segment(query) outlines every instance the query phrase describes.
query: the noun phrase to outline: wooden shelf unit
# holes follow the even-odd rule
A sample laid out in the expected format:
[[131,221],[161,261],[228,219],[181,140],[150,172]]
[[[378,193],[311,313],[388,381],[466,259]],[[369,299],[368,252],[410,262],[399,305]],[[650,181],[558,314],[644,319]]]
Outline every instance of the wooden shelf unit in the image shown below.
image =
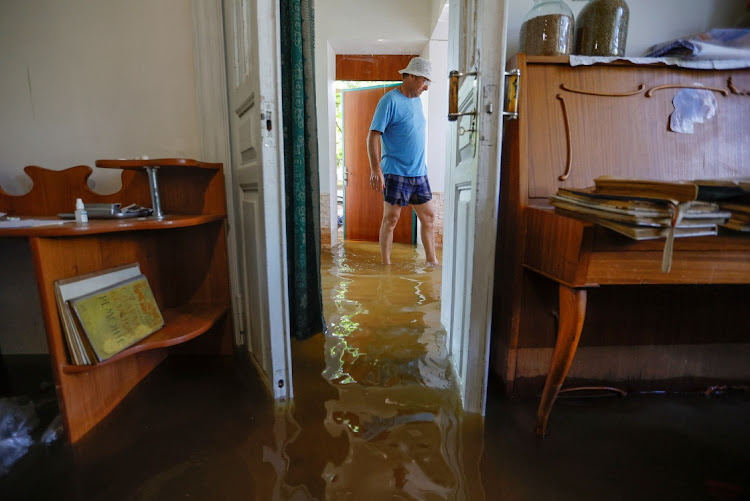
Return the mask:
[[97,370],[139,352],[157,349],[180,344],[195,338],[209,330],[227,313],[228,309],[225,305],[186,304],[180,307],[168,309],[161,312],[166,325],[158,331],[114,356],[106,360],[93,365],[62,365],[63,373],[69,374],[87,372]]
[[[158,159],[146,161],[96,161],[106,168],[122,168],[122,189],[115,194],[101,195],[87,188],[87,180],[93,170],[79,165],[59,172],[32,166],[24,168],[34,183],[31,192],[19,196],[9,195],[0,188],[0,211],[14,216],[40,218],[70,211],[76,198],[82,198],[85,203],[117,203],[150,206],[151,196],[145,166],[160,166],[160,193],[165,215],[161,218],[152,217],[117,220],[92,220],[85,224],[67,223],[63,225],[26,228],[0,229],[0,237],[27,238],[30,244],[58,398],[67,436],[75,443],[111,411],[129,391],[167,356],[171,347],[195,340],[184,349],[207,354],[231,354],[232,334],[225,228],[226,213],[222,166],[183,159]],[[136,262],[148,279],[165,321],[165,327],[108,360],[92,366],[71,365],[54,294],[54,281]]]

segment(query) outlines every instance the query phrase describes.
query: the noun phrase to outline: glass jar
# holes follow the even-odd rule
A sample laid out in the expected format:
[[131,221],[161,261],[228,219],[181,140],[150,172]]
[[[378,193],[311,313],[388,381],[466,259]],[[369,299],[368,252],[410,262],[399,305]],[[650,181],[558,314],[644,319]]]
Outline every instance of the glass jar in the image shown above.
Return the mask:
[[590,0],[580,12],[576,21],[576,41],[575,54],[595,56],[624,56],[627,36],[629,15],[629,8],[624,0]]
[[521,27],[520,40],[520,51],[528,55],[537,55],[552,56],[569,55],[573,47],[573,32],[574,20],[572,11],[563,0],[534,0],[535,5],[525,16]]

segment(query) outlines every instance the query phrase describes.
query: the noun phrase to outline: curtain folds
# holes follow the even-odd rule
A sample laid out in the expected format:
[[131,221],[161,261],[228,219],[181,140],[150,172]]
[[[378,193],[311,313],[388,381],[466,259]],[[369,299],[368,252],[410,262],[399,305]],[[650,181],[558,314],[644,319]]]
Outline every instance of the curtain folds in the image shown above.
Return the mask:
[[326,330],[322,304],[320,270],[320,203],[315,93],[314,88],[314,29],[313,0],[280,0],[282,71],[282,95],[286,212],[287,257],[291,334],[301,340]]

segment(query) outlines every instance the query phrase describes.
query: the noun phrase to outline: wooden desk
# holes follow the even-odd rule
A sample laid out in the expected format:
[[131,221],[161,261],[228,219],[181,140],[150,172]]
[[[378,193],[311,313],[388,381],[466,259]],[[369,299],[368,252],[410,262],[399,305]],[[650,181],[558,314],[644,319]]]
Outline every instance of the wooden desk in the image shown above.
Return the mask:
[[[542,437],[546,432],[550,411],[574,358],[586,314],[588,292],[605,285],[688,284],[750,284],[750,237],[723,230],[720,236],[676,239],[671,273],[661,273],[661,259],[664,241],[633,241],[592,224],[557,214],[547,206],[547,199],[561,187],[576,188],[592,186],[596,177],[604,175],[672,180],[750,176],[750,94],[738,89],[750,89],[750,69],[726,70],[691,70],[661,66],[640,66],[624,63],[571,68],[566,58],[527,57],[520,53],[509,62],[507,69],[520,69],[519,120],[506,122],[503,153],[496,283],[498,311],[493,321],[496,348],[495,367],[511,392],[516,377],[518,348],[524,337],[536,335],[523,321],[535,307],[523,292],[528,273],[544,276],[558,287],[557,337],[538,412],[536,431]],[[717,101],[716,116],[695,125],[694,134],[679,134],[668,130],[669,116],[675,111],[672,100],[677,92],[686,87],[710,89]]]
[[559,291],[559,324],[557,338],[538,413],[536,431],[539,436],[544,436],[553,403],[562,386],[574,357],[584,324],[588,289],[602,285],[689,284],[750,284],[750,236],[727,233],[714,237],[681,238],[675,240],[671,273],[661,272],[661,259],[664,241],[634,241],[592,224],[557,214],[551,209],[528,207],[526,211],[526,234],[523,266],[558,283]]
[[[77,197],[88,203],[118,203],[150,206],[151,195],[145,167],[158,166],[164,217],[117,220],[90,220],[87,224],[0,229],[0,238],[26,238],[30,244],[59,404],[68,438],[74,443],[109,413],[131,389],[168,355],[168,347],[179,345],[204,334],[209,334],[181,347],[195,352],[230,354],[232,349],[230,306],[225,230],[226,217],[222,165],[182,159],[159,159],[146,161],[130,161],[122,175],[122,190],[109,196],[90,191],[86,181],[93,169],[82,165],[59,172],[31,166],[24,169],[34,183],[31,192],[20,196],[9,195],[0,189],[0,211],[12,215],[37,218],[70,211]],[[69,359],[54,294],[53,281],[136,262],[148,279],[165,320],[164,328],[108,360],[92,366],[73,365]],[[116,161],[105,166],[116,167]]]

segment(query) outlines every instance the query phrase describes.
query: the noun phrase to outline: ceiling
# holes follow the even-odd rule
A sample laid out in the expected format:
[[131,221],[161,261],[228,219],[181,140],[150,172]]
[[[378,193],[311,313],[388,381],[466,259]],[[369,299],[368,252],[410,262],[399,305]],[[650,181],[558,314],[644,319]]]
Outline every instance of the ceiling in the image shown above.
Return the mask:
[[[399,55],[420,54],[425,47],[429,40],[427,39],[411,40],[387,40],[383,39],[371,40],[365,40],[357,39],[355,40],[330,40],[328,41],[336,54],[344,55],[359,54],[390,54]],[[440,16],[437,21],[431,36],[431,40],[448,40],[449,2],[446,2]]]

